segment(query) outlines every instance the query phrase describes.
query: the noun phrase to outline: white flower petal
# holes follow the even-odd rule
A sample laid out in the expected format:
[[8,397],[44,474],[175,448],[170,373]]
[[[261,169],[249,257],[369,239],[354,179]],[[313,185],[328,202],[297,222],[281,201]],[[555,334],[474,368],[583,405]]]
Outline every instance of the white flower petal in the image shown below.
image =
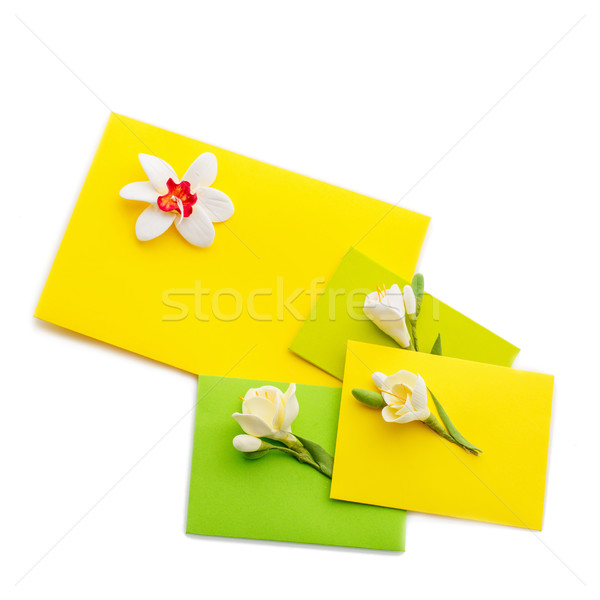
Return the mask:
[[367,308],[371,308],[376,306],[380,301],[380,297],[376,291],[368,294],[365,298],[364,307]]
[[195,193],[197,187],[210,187],[214,182],[217,175],[217,160],[214,154],[207,152],[202,154],[193,162],[184,175],[182,180],[190,183],[192,193]]
[[138,156],[142,167],[152,185],[161,196],[168,192],[167,183],[168,179],[172,179],[176,183],[180,183],[173,168],[165,161],[157,157],[151,155],[140,153]]
[[390,422],[394,422],[396,419],[396,411],[390,406],[385,406],[382,410],[382,416],[385,421]]
[[295,392],[296,387],[295,384],[291,384],[286,392],[284,397],[287,396],[285,400],[285,416],[282,425],[282,430],[287,431],[291,431],[291,425],[299,413],[299,404]]
[[395,386],[393,390],[389,391],[381,391],[382,396],[387,404],[391,406],[397,411],[403,408],[406,403],[407,397],[410,392],[407,393],[406,388],[399,386]]
[[241,426],[245,433],[258,437],[263,437],[271,435],[274,431],[266,422],[256,415],[235,413],[232,416]]
[[398,311],[398,318],[404,317],[405,313],[405,309],[403,297],[398,285],[394,283],[390,289],[382,300],[382,304],[395,309]]
[[265,385],[259,389],[259,393],[265,397],[271,402],[275,405],[278,400],[282,402],[283,400],[283,392],[278,388],[274,386],[269,385]]
[[138,218],[135,229],[137,238],[141,241],[147,241],[158,237],[168,229],[172,223],[176,215],[172,212],[164,212],[155,204],[151,204]]
[[418,379],[418,376],[411,372],[405,370],[401,370],[396,373],[387,377],[384,384],[385,389],[392,390],[394,385],[402,384],[411,389],[412,390],[416,384]]
[[287,390],[286,391],[283,395],[283,401],[285,405],[291,396],[295,395],[296,388],[296,384],[294,383],[290,383]]
[[425,382],[422,377],[418,374],[416,383],[414,385],[411,398],[411,402],[414,407],[415,411],[422,411],[427,409],[427,387]]
[[375,313],[375,305],[370,304],[366,301],[363,307],[363,311],[366,316],[378,326],[380,326],[378,324],[377,317]]
[[243,400],[247,400],[252,397],[261,396],[261,388],[252,388],[248,390],[244,396]]
[[221,222],[230,218],[234,212],[234,207],[230,198],[224,193],[213,188],[205,187],[199,187],[195,192],[198,196],[198,201],[203,207],[213,222]]
[[150,182],[146,181],[147,182],[137,182],[131,183],[123,187],[120,191],[120,197],[131,200],[142,201],[156,204],[159,196],[159,194]]
[[272,423],[273,428],[281,431],[285,416],[285,408],[283,402],[283,397],[281,396],[275,400],[274,404],[275,408],[275,412]]
[[411,343],[411,339],[408,330],[404,317],[397,325],[390,330],[389,335],[403,348],[409,348]]
[[237,436],[233,440],[233,446],[238,450],[242,452],[253,452],[258,451],[262,444],[262,441],[256,437],[250,435],[242,434]]
[[215,232],[214,227],[210,219],[203,209],[198,204],[194,205],[192,214],[184,219],[176,225],[177,229],[186,240],[192,244],[201,247],[205,247],[209,246],[213,243],[215,236]]
[[270,390],[274,390],[276,392],[280,392],[277,387],[267,385],[256,388],[251,388],[245,393],[244,400],[254,397],[259,396],[264,398],[269,399],[268,395]]
[[392,393],[386,391],[382,391],[381,394],[385,402],[390,406],[396,405],[400,402],[399,398],[395,395],[392,395]]
[[[382,305],[380,304],[373,305],[365,303],[363,310],[364,314],[376,325],[385,332],[384,328],[387,322],[383,322],[380,318],[381,314],[381,309]],[[387,307],[384,307],[385,310],[390,311],[394,310]]]
[[282,430],[279,430],[268,436],[271,439],[277,440],[285,442],[292,442],[296,440],[295,436],[291,432],[287,432]]
[[386,379],[386,375],[380,372],[376,372],[372,374],[372,379],[376,387],[380,390],[384,388],[384,383]]
[[400,400],[398,401],[397,405],[392,406],[396,411],[397,416],[401,416],[409,412],[413,412],[411,413],[417,412],[412,404],[410,396],[410,391],[408,395],[404,401]]
[[275,413],[275,406],[265,398],[260,396],[255,396],[243,401],[243,414],[252,414],[260,417],[267,423],[272,423]]
[[406,400],[410,400],[412,393],[412,388],[411,388],[405,384],[401,383],[402,384],[395,384],[392,388],[391,393],[397,397],[399,402],[405,402]]
[[404,309],[401,311],[395,307],[390,306],[382,302],[373,306],[369,305],[364,306],[363,310],[368,317],[381,327],[380,322],[384,325],[393,326],[394,324],[398,324],[404,319]]
[[413,421],[420,420],[419,415],[420,417],[419,413],[413,412],[408,412],[404,414],[401,414],[403,415],[397,417],[393,422],[400,424],[408,423]]

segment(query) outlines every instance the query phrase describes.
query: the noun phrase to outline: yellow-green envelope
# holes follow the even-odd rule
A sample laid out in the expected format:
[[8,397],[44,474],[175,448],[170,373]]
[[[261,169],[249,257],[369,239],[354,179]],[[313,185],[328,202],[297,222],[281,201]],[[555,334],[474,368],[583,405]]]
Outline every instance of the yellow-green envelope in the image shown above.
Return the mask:
[[[271,379],[340,387],[339,381],[286,351],[321,287],[352,243],[379,259],[388,258],[392,267],[409,279],[413,274],[429,221],[427,217],[113,113],[108,122],[37,307],[36,317],[193,373]],[[136,220],[147,204],[120,198],[119,191],[128,183],[147,180],[138,160],[138,153],[153,154],[170,163],[180,177],[199,154],[209,151],[217,155],[218,175],[214,187],[230,196],[236,211],[228,221],[215,224],[216,238],[209,248],[198,248],[185,241],[173,227],[155,240],[141,242],[135,236]],[[403,239],[403,251],[398,254],[395,241]]]
[[[538,530],[542,528],[553,384],[553,376],[475,362],[356,342],[349,342],[343,386],[331,491],[331,498],[484,521]],[[389,375],[403,369],[421,375],[461,434],[483,452],[480,456],[469,454],[457,446],[444,440],[419,421],[401,424],[385,422],[380,412],[358,402],[351,393],[354,388],[375,390],[371,375],[376,371]],[[435,408],[430,397],[428,405],[435,415]]]
[[[396,348],[400,347],[364,315],[362,308],[366,294],[373,291],[382,284],[388,287],[397,282],[401,289],[406,282],[401,273],[396,272],[353,247],[345,255],[290,347],[293,352],[340,380],[343,378],[347,341],[352,340]],[[452,357],[510,367],[519,352],[518,348],[437,299],[425,293],[417,326],[420,351],[429,353],[439,333],[442,338],[443,355]],[[387,256],[380,260],[390,266],[392,256]]]

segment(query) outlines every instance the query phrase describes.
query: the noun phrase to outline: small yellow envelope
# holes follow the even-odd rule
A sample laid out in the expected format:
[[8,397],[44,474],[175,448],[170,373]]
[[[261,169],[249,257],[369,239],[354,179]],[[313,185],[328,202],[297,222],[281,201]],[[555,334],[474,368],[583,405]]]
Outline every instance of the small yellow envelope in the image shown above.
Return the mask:
[[[113,113],[110,118],[34,315],[47,321],[196,374],[221,375],[338,386],[339,382],[287,350],[316,297],[352,244],[377,260],[382,260],[407,280],[412,277],[430,218],[269,165]],[[140,242],[135,235],[136,218],[148,205],[119,197],[119,190],[128,183],[147,180],[138,160],[138,153],[154,154],[171,164],[180,176],[200,153],[210,151],[216,155],[219,169],[215,188],[226,193],[234,202],[235,214],[227,222],[215,224],[216,239],[208,249],[188,244],[173,227],[155,240]]]
[[[542,525],[553,381],[552,376],[474,362],[349,341],[347,353],[331,490],[331,497],[336,499],[484,521],[540,530]],[[401,370],[407,370],[421,375],[461,434],[484,453],[475,456],[444,440],[420,422],[397,424],[384,421],[381,412],[359,403],[350,392],[355,388],[375,390],[371,376],[376,370],[389,375]],[[429,407],[439,420],[430,397]]]

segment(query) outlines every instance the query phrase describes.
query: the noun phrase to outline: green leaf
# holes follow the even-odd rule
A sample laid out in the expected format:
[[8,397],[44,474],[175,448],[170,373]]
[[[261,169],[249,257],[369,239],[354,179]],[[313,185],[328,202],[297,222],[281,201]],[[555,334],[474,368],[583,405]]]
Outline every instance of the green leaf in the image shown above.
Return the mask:
[[441,356],[442,354],[441,334],[438,333],[438,335],[435,341],[430,353],[434,355],[437,355]]
[[453,424],[444,409],[430,389],[429,392],[430,393],[440,417],[448,432],[455,441],[469,451],[473,453],[478,454],[483,451],[466,440],[460,433]]
[[356,388],[352,390],[353,396],[360,402],[370,407],[375,409],[382,408],[386,405],[385,401],[380,393],[368,390]]
[[418,318],[419,312],[420,314],[421,305],[424,293],[424,277],[421,273],[416,273],[413,278],[411,285],[416,298],[416,315]]
[[295,434],[294,435],[302,444],[319,466],[323,474],[330,478],[332,477],[333,461],[333,457],[324,449],[319,444]]

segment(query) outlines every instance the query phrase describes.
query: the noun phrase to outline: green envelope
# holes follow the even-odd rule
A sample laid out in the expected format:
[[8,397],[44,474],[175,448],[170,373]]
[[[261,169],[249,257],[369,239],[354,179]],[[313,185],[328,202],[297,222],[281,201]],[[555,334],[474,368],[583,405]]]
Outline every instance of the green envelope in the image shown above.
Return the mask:
[[[232,446],[232,439],[243,431],[231,415],[241,410],[241,398],[250,388],[270,384],[286,391],[288,383],[282,383],[199,375],[199,382],[188,510],[187,533],[296,542],[388,550],[404,550],[406,511],[329,499],[330,480],[309,466],[298,462],[289,455],[273,451],[259,459],[250,460]],[[301,411],[291,427],[293,432],[317,442],[330,453],[334,451],[341,394],[342,389],[298,384],[296,393]]]
[[[394,347],[400,347],[364,315],[362,308],[366,294],[384,284],[388,289],[396,282],[401,288],[408,282],[355,249],[350,249],[345,256],[290,346],[294,353],[339,379],[343,379],[347,340],[351,340]],[[426,293],[423,300],[417,328],[420,351],[430,352],[438,334],[441,334],[444,356],[510,367],[517,356],[519,349],[457,311]]]

